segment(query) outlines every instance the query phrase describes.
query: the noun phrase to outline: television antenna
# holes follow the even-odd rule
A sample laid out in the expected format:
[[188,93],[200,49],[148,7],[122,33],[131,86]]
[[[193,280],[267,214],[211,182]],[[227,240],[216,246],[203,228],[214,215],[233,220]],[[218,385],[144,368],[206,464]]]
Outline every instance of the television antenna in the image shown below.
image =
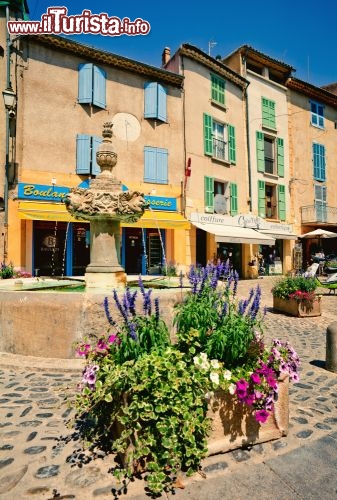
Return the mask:
[[210,40],[208,43],[208,55],[211,56],[211,52],[212,48],[216,46],[217,44],[217,42]]

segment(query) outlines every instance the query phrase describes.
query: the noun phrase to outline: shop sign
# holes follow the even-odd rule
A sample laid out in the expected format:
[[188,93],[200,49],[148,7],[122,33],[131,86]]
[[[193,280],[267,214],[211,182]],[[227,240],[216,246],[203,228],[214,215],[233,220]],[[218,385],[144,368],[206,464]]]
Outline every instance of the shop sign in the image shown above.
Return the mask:
[[149,196],[145,195],[144,197],[145,201],[149,203],[150,209],[164,211],[176,211],[177,207],[176,198],[166,197],[153,196]]
[[54,186],[43,185],[31,183],[18,183],[18,198],[20,199],[46,201],[56,201],[63,202],[66,196],[69,192],[71,188],[60,186]]
[[285,233],[292,233],[292,225],[288,224],[275,223],[266,221],[260,217],[249,214],[245,214],[234,216],[216,214],[200,213],[196,212],[191,214],[190,219],[191,223],[196,222],[203,224],[222,224],[228,226],[234,226],[262,230],[274,231],[280,234]]

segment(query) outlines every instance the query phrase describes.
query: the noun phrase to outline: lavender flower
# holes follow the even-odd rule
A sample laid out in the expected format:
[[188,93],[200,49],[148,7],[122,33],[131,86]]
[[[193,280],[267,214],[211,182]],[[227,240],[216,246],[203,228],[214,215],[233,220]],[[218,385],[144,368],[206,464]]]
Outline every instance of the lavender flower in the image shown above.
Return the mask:
[[128,318],[127,311],[125,311],[120,301],[116,290],[114,288],[113,295],[114,299],[118,309],[124,320],[127,325],[128,322]]
[[105,297],[104,300],[104,308],[105,314],[108,320],[109,324],[113,326],[117,326],[117,325],[116,321],[114,321],[110,313],[109,306],[108,297]]
[[157,323],[159,320],[160,315],[159,306],[159,299],[157,296],[154,300],[155,306],[155,316]]

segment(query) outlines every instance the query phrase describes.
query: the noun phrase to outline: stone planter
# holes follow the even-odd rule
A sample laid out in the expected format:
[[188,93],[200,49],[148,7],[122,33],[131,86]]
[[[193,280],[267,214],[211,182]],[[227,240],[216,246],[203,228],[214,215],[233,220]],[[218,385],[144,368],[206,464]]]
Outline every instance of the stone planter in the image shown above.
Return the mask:
[[279,387],[278,400],[275,405],[274,412],[270,415],[265,423],[261,424],[256,421],[252,410],[248,407],[238,401],[236,397],[222,391],[218,391],[215,395],[208,411],[208,415],[212,420],[212,429],[208,441],[208,456],[229,451],[238,448],[277,439],[288,434],[289,413],[289,377],[287,376],[279,380]]
[[317,296],[313,302],[305,301],[299,301],[292,299],[282,299],[277,297],[273,297],[273,309],[280,311],[293,316],[300,317],[313,317],[321,315],[321,297]]

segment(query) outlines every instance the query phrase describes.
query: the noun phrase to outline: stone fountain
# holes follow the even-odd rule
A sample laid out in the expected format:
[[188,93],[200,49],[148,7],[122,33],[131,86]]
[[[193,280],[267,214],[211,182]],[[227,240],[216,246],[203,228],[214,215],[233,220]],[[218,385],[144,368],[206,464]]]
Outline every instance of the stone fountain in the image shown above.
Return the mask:
[[106,122],[103,126],[103,140],[96,154],[96,161],[102,171],[95,179],[91,180],[89,188],[74,187],[67,196],[65,202],[68,211],[77,219],[90,221],[90,264],[86,267],[85,280],[87,289],[96,288],[117,288],[126,285],[126,274],[120,262],[120,225],[121,221],[130,223],[135,222],[142,216],[147,205],[144,198],[144,194],[137,191],[123,191],[121,181],[117,180],[112,171],[117,162],[117,153],[113,150],[112,139],[112,122]]

